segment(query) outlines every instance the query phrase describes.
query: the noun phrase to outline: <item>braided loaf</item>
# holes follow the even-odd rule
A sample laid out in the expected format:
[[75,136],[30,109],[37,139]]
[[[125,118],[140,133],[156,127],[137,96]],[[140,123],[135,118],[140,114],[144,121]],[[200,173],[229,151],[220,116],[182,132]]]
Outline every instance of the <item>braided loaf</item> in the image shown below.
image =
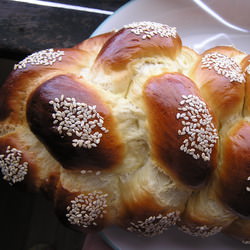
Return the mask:
[[118,225],[129,231],[139,233],[145,236],[153,236],[177,224],[181,230],[194,236],[206,237],[224,231],[246,243],[250,241],[250,72],[250,56],[230,46],[221,46],[210,49],[200,54],[182,45],[181,39],[174,28],[158,23],[140,22],[126,25],[122,29],[88,39],[72,48],[42,50],[31,55],[15,65],[14,69],[0,89],[0,166],[3,179],[13,185],[27,188],[32,191],[44,191],[54,201],[56,213],[64,223],[74,229],[86,232],[99,230],[113,224]]

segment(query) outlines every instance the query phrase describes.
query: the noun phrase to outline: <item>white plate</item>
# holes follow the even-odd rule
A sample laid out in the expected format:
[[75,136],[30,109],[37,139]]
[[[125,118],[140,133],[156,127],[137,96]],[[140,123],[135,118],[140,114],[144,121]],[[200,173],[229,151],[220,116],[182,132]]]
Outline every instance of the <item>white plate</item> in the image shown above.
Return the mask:
[[244,0],[222,0],[218,1],[214,0],[206,0],[202,1],[198,0],[135,0],[128,3],[122,7],[102,23],[92,35],[100,34],[121,27],[126,24],[136,21],[153,21],[167,24],[176,27],[178,32],[182,39],[184,45],[189,46],[199,52],[217,45],[232,45],[245,52],[250,53],[250,48],[249,44],[250,38],[250,20],[249,16],[250,8],[250,1]]
[[[126,24],[136,21],[153,21],[167,24],[176,27],[179,35],[182,37],[183,44],[189,46],[199,52],[201,52],[211,47],[218,45],[232,45],[243,51],[250,53],[250,20],[249,16],[250,8],[250,1],[244,0],[207,0],[205,1],[195,0],[134,0],[123,6],[96,29],[92,36],[113,30],[121,27]],[[218,249],[222,250],[241,249],[249,249],[249,247],[225,235],[221,234],[205,239],[195,238],[181,232],[175,228],[171,228],[162,235],[149,239],[142,238],[118,228],[114,227],[103,230],[102,236],[116,249],[127,250],[157,250],[168,249],[172,250],[187,249],[200,249],[205,250]]]
[[171,228],[162,234],[151,238],[143,238],[132,233],[128,232],[116,227],[112,227],[104,230],[101,234],[103,238],[113,249],[118,250],[195,250],[193,249],[202,250],[237,250],[250,249],[249,245],[245,245],[240,242],[233,239],[228,236],[221,233],[211,237],[207,238],[203,238],[193,237],[186,234],[182,232],[176,228]]

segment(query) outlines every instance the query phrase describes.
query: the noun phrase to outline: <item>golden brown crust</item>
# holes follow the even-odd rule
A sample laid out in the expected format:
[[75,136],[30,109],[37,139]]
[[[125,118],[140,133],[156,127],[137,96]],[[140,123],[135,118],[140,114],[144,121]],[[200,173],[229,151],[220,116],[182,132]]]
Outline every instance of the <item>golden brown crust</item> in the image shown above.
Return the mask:
[[225,205],[236,213],[247,218],[250,218],[250,191],[248,191],[249,183],[250,183],[248,179],[250,175],[250,122],[242,120],[229,130],[226,137],[223,142],[221,155],[222,159],[222,164],[219,170],[220,177],[218,186],[216,188],[219,198],[223,201]]
[[102,49],[98,55],[95,64],[100,65],[104,67],[110,68],[113,70],[120,70],[126,68],[126,65],[134,59],[142,57],[159,56],[166,56],[174,59],[181,49],[182,43],[180,37],[176,33],[175,37],[171,36],[167,37],[163,37],[159,34],[155,35],[151,37],[147,37],[143,39],[143,34],[139,36],[131,31],[131,28],[124,28],[119,31],[105,43]]
[[[53,77],[57,75],[70,73],[71,74],[79,74],[82,68],[85,67],[88,62],[86,57],[86,53],[80,50],[74,49],[63,49],[61,50],[54,50],[54,52],[63,52],[54,62],[51,58],[51,55],[53,52],[46,52],[42,54],[48,55],[43,57],[47,59],[41,60],[39,65],[39,59],[41,56],[36,56],[36,58],[33,62],[37,64],[30,64],[31,59],[23,63],[19,63],[21,68],[16,67],[16,68],[10,75],[6,81],[1,87],[0,96],[0,121],[6,119],[8,116],[8,120],[14,124],[18,124],[22,123],[25,119],[25,104],[30,93],[42,83]],[[52,65],[43,65],[43,61],[50,63],[51,61]]]
[[185,202],[190,194],[190,191],[185,188],[180,187],[161,171],[157,167],[150,157],[144,166],[135,171],[120,178],[120,182],[119,186],[121,191],[121,200],[122,202],[118,224],[128,231],[136,233],[140,235],[150,237],[162,233],[170,227],[176,224],[180,217],[180,215],[184,209]]
[[[124,147],[119,136],[116,131],[116,125],[110,109],[94,88],[69,76],[61,75],[44,82],[30,95],[27,107],[27,119],[32,132],[43,142],[54,157],[61,163],[63,167],[68,169],[91,170],[101,170],[110,169],[120,164],[123,157],[123,153]],[[89,145],[81,145],[81,139],[84,135],[80,136],[75,132],[76,126],[71,129],[75,122],[83,123],[86,118],[84,128],[88,130],[86,133],[81,128],[78,133],[86,134],[84,141],[89,140]],[[91,126],[90,121],[97,121],[98,127],[94,123],[94,127],[90,133],[89,128]],[[88,106],[84,108],[77,103],[83,103]],[[93,140],[92,137],[95,133],[99,133]],[[78,146],[73,140],[79,140]],[[95,116],[95,118],[88,118],[89,115]],[[72,121],[72,124],[67,123],[68,120]],[[94,112],[90,109],[95,106]],[[98,118],[99,114],[103,119]],[[73,97],[77,101],[72,101]],[[60,108],[55,107],[60,104]],[[67,101],[68,97],[72,100]],[[67,110],[68,113],[63,112]],[[98,123],[105,122],[102,124]]]
[[85,40],[78,44],[73,47],[74,48],[82,50],[89,53],[93,53],[96,55],[97,55],[104,44],[109,38],[115,34],[115,31],[114,31],[98,35]]
[[[180,74],[174,73],[170,74],[165,74],[151,78],[145,85],[143,95],[146,105],[149,124],[149,130],[152,146],[152,153],[155,160],[159,163],[160,167],[178,181],[192,188],[199,187],[204,184],[207,178],[216,165],[216,148],[212,151],[211,160],[207,161],[203,158],[195,159],[193,155],[181,150],[180,149],[185,139],[191,143],[188,134],[181,135],[178,131],[183,131],[183,125],[177,114],[181,113],[180,108],[182,107],[180,103],[185,100],[183,96],[187,97],[190,95],[202,99],[196,86],[190,79]],[[197,123],[206,131],[206,127],[200,124],[197,117],[195,124]],[[198,144],[198,133],[194,141]],[[201,155],[202,151],[198,150],[198,154]],[[194,148],[190,144],[187,148]],[[186,119],[191,122],[191,117]]]
[[182,217],[181,220],[180,224],[178,226],[179,229],[183,232],[187,234],[195,237],[199,237],[204,238],[212,236],[222,231],[222,226],[214,224],[214,223],[205,222],[205,223],[201,220],[195,220],[199,217],[194,218],[190,217],[188,218]]
[[248,55],[242,60],[241,65],[245,74],[246,81],[245,86],[245,91],[244,108],[243,115],[246,116],[250,116],[250,65],[250,55]]
[[250,220],[243,219],[239,218],[240,219],[235,220],[230,226],[226,228],[223,232],[229,235],[234,238],[238,239],[239,240],[244,244],[250,244]]
[[[117,223],[117,217],[120,216],[120,210],[122,206],[119,196],[119,192],[117,189],[117,181],[116,177],[109,176],[108,181],[103,173],[98,176],[90,174],[88,177],[84,175],[81,176],[68,170],[63,170],[61,173],[60,180],[57,185],[55,199],[55,209],[57,214],[62,222],[73,229],[79,231],[87,232],[94,231],[98,231],[109,225]],[[104,179],[105,179],[112,185],[106,185]],[[74,181],[78,181],[77,185],[74,185]]]
[[[78,213],[74,211],[71,211],[75,208],[74,204],[87,205],[87,202],[83,202],[79,196],[81,195],[85,195],[84,193],[76,192],[72,192],[65,189],[59,185],[58,188],[56,199],[55,206],[56,213],[61,222],[67,226],[77,231],[87,232],[96,231],[100,231],[105,225],[106,224],[104,219],[102,218],[98,218],[92,221],[92,220],[87,221],[89,220],[86,219],[85,224],[82,219],[83,219],[85,214],[90,215],[90,213],[88,213],[82,214],[82,217],[77,219],[77,214],[81,214],[81,208],[75,211],[79,211]],[[92,206],[92,202],[89,202],[89,205]],[[93,226],[93,222],[97,224]],[[75,201],[77,203],[72,203],[72,201],[74,202]],[[94,201],[96,200],[95,198]]]
[[217,196],[217,191],[213,182],[213,179],[211,178],[209,185],[198,191],[192,193],[188,200],[184,211],[181,216],[181,219],[178,223],[179,228],[186,233],[193,236],[202,237],[208,237],[218,233],[228,226],[229,224],[237,218],[237,216],[233,214],[229,210],[224,207],[220,201]]
[[[249,218],[250,171],[250,143],[250,97],[249,56],[232,47],[219,46],[206,51],[201,55],[188,48],[183,46],[175,28],[153,22],[140,22],[124,26],[119,32],[115,31],[91,38],[69,49],[48,49],[33,54],[15,65],[14,70],[0,90],[0,168],[3,178],[15,185],[34,191],[43,191],[54,201],[58,215],[67,226],[85,232],[100,230],[104,227],[116,223],[129,231],[139,233],[145,236],[155,236],[178,222],[184,231],[195,236],[207,237],[220,231],[239,216]],[[238,237],[246,237],[245,231],[249,228],[237,219]]]
[[[166,183],[170,181],[166,176],[155,167],[152,167],[151,163],[148,162],[139,170],[133,173],[126,181],[122,181],[120,185],[121,189],[125,191],[121,193],[121,198],[123,201],[123,207],[124,217],[122,221],[123,225],[127,225],[132,217],[134,221],[138,220],[142,220],[147,218],[151,216],[155,216],[160,213],[164,214],[171,211],[179,211],[179,212],[183,210],[183,200],[185,200],[185,194],[182,201],[178,203],[178,199],[172,201],[172,204],[167,207],[164,203],[164,198],[166,197],[161,197],[161,192],[167,187],[160,187],[156,190],[153,186],[159,184],[159,180],[164,178]],[[176,189],[173,184],[171,187],[173,189],[173,193],[176,192],[181,191]]]
[[[10,133],[0,138],[0,155],[2,155],[1,160],[1,173],[3,177],[8,177],[5,179],[10,185],[14,185],[23,189],[27,189],[31,191],[47,191],[47,196],[53,197],[55,190],[56,184],[58,180],[59,176],[59,172],[58,167],[55,163],[51,168],[46,170],[41,168],[41,162],[40,160],[44,161],[44,159],[40,159],[37,155],[36,150],[32,148],[30,144],[21,137],[18,130],[16,132]],[[35,147],[35,143],[31,145]],[[4,162],[5,167],[2,166]]]
[[[7,171],[13,175],[8,177],[10,177],[5,180],[11,185],[17,184],[18,185],[23,187],[24,183],[30,185],[34,187],[37,185],[33,185],[35,180],[38,181],[39,179],[37,172],[39,168],[39,166],[35,165],[33,161],[32,160],[33,157],[28,154],[24,145],[21,144],[17,134],[16,133],[12,133],[7,135],[3,137],[1,137],[0,144],[0,155],[2,155],[1,159],[5,162],[6,166],[13,166],[13,171]],[[26,162],[27,162],[26,166],[24,170],[18,174],[20,168],[20,171],[24,166],[22,165]],[[17,161],[17,164],[13,164],[14,161]],[[4,179],[3,170],[3,166],[2,168],[2,173]],[[8,163],[7,158],[9,158],[9,162]],[[17,154],[17,150],[19,151]]]
[[[244,101],[245,89],[243,71],[239,72],[239,74],[234,71],[232,74],[231,69],[234,69],[238,66],[231,66],[230,58],[234,58],[238,65],[239,65],[241,58],[243,58],[245,54],[232,47],[222,46],[218,46],[208,50],[201,54],[200,58],[195,65],[191,74],[191,77],[196,83],[200,88],[201,94],[211,108],[214,112],[218,120],[220,125],[224,124],[229,120],[241,115],[243,105]],[[207,59],[205,57],[215,53],[216,54],[221,54],[215,59]],[[227,62],[226,63],[226,58],[219,58],[224,56],[223,55],[229,58]],[[216,66],[220,72],[220,73],[215,70]],[[211,61],[216,60],[213,62]]]
[[133,199],[133,197],[128,197],[131,198],[124,202],[124,206],[127,208],[125,215],[119,225],[127,230],[127,231],[136,233],[142,236],[148,237],[152,237],[156,235],[160,234],[169,228],[175,225],[179,219],[180,211],[173,207],[173,208],[161,206],[157,202],[150,194],[145,192],[141,197],[137,197],[137,199]]
[[[246,121],[242,120],[245,113],[244,110],[246,102],[247,90],[247,78],[245,74],[244,75],[247,59],[242,60],[245,54],[231,47],[220,46],[211,49],[203,53],[193,69],[191,76],[200,88],[201,94],[210,106],[218,119],[220,125],[219,129],[220,141],[220,145],[218,157],[218,166],[210,179],[210,185],[195,193],[189,199],[185,211],[182,216],[180,224],[184,232],[192,235],[204,237],[209,236],[222,230],[240,215],[249,214],[248,203],[242,192],[244,192],[244,183],[246,184],[249,161],[248,159],[249,149],[247,145],[249,139],[246,130],[241,128]],[[218,68],[214,68],[217,62]],[[216,57],[221,59],[216,61]],[[221,69],[220,73],[217,69]],[[214,63],[209,63],[214,60]]]

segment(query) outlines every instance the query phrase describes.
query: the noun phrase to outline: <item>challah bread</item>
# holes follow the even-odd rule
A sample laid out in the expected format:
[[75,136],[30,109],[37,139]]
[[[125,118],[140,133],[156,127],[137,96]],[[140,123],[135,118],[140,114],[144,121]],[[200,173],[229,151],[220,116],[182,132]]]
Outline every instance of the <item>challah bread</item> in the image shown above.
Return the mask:
[[[246,169],[243,169],[236,174],[237,178],[237,182],[239,182],[240,173],[242,170],[242,178],[245,183],[243,185],[244,191],[240,189],[240,195],[243,195],[243,200],[240,200],[241,204],[236,202],[236,197],[234,197],[233,206],[237,205],[237,209],[243,210],[245,216],[237,219],[232,223],[229,227],[225,228],[224,232],[246,244],[250,244],[250,227],[249,210],[247,210],[249,207],[249,197],[246,196],[246,190],[249,194],[250,190],[250,186],[249,167],[250,162],[249,157],[249,147],[247,141],[249,142],[249,134],[247,135],[245,134],[248,129],[249,132],[250,97],[249,92],[250,94],[250,56],[248,55],[243,59],[241,64],[243,69],[246,74],[246,84],[245,89],[246,92],[244,106],[243,115],[248,123],[246,124],[243,123],[241,127],[239,123],[238,131],[236,135],[234,135],[233,139],[237,136],[242,141],[240,141],[244,146],[239,158],[235,159],[237,161],[241,161],[245,165]],[[233,150],[233,155],[235,158],[235,153]],[[235,141],[235,143],[239,143],[239,141]]]
[[[27,103],[27,118],[31,131],[39,138],[52,154],[62,165],[65,169],[77,169],[81,170],[90,168],[96,170],[102,170],[114,167],[122,161],[123,151],[123,146],[120,138],[116,130],[116,125],[110,110],[102,99],[97,90],[93,89],[88,85],[83,82],[79,82],[71,76],[61,75],[48,80],[34,90]],[[97,125],[103,133],[97,132],[92,137],[88,134],[88,140],[78,139],[81,132],[80,127],[81,116],[85,114],[95,118],[96,124],[88,122],[89,127]],[[62,122],[65,117],[70,118],[63,123]],[[98,113],[102,115],[98,119]],[[105,127],[102,125],[105,119]],[[74,96],[74,98],[67,97],[65,96]],[[109,156],[112,150],[112,157]],[[80,110],[84,108],[84,113]],[[47,114],[53,114],[52,117]],[[96,144],[99,144],[97,149]],[[84,103],[87,105],[80,105]],[[96,108],[89,108],[96,106]],[[77,133],[72,130],[75,129]]]
[[[201,85],[200,89],[210,106],[214,108],[216,115],[220,124],[219,131],[220,139],[219,146],[220,150],[218,166],[211,177],[209,185],[197,193],[193,193],[189,200],[181,221],[181,229],[185,232],[197,236],[207,237],[224,229],[238,217],[249,217],[249,194],[246,189],[247,185],[246,181],[249,175],[249,145],[249,118],[245,115],[246,103],[245,101],[248,96],[246,89],[248,82],[248,75],[246,71],[246,66],[243,65],[249,57],[231,47],[218,47],[207,51],[202,55],[202,59],[198,62],[201,66],[194,65],[194,74],[190,76]],[[224,77],[223,81],[218,81],[216,74],[216,70],[209,72],[210,76],[206,75],[207,68],[202,68],[202,61],[212,55],[214,60],[220,58],[229,60],[225,56],[229,56],[235,60],[230,63],[231,67],[237,70],[230,77],[230,71],[226,76],[223,72],[226,64],[220,66],[217,60],[217,66],[222,68],[219,77]],[[214,98],[219,92],[224,93],[218,98]],[[204,69],[204,74],[198,74],[196,73]],[[214,54],[214,49],[218,49],[218,55]],[[242,69],[238,68],[241,64]],[[237,66],[234,62],[238,62]],[[210,95],[206,94],[210,92]]]
[[249,96],[250,88],[250,55],[248,55],[242,60],[241,65],[246,75],[245,93],[246,93],[245,98],[243,114],[249,121],[250,109],[250,94]]
[[55,191],[59,176],[60,170],[60,165],[51,157],[47,157],[48,153],[41,145],[34,135],[28,130],[23,127],[19,126],[14,131],[10,131],[1,137],[0,147],[1,163],[1,169],[2,175],[4,180],[8,181],[10,185],[16,185],[23,189],[24,188],[33,191],[45,190],[49,197],[53,197]]
[[[240,62],[246,55],[233,47],[218,46],[204,52],[200,57],[193,69],[190,76],[199,86],[202,95],[208,104],[216,114],[217,120],[218,118],[220,128],[224,125],[231,125],[230,121],[234,122],[241,114],[244,101],[245,89],[245,78],[242,70],[240,66]],[[217,98],[219,94],[220,98]]]
[[[213,48],[200,55],[191,49],[182,45],[181,39],[174,28],[162,24],[149,22],[140,22],[127,25],[120,30],[90,38],[72,48],[64,49],[50,49],[37,52],[26,58],[15,66],[14,70],[0,89],[0,167],[3,178],[11,184],[23,186],[32,191],[44,190],[54,202],[57,214],[65,224],[76,230],[87,232],[100,229],[115,224],[129,231],[148,236],[155,236],[177,223],[184,231],[197,236],[208,236],[223,230],[236,219],[243,216],[249,216],[249,193],[246,188],[249,171],[249,153],[250,137],[249,126],[250,98],[246,91],[249,87],[247,74],[248,56],[232,47],[221,46]],[[236,163],[239,170],[231,172]],[[205,229],[206,234],[198,233]],[[237,186],[232,185],[236,179]],[[230,187],[230,195],[226,190]],[[238,197],[239,191],[242,197]]]
[[249,142],[250,136],[249,131],[248,118],[244,116],[245,103],[245,99],[248,94],[245,89],[248,82],[244,73],[244,67],[239,66],[247,59],[245,54],[232,47],[218,46],[204,52],[200,57],[189,76],[199,85],[201,94],[215,113],[219,125],[218,129],[220,138],[219,143],[219,151],[217,168],[211,176],[208,186],[193,194],[189,199],[179,227],[185,232],[198,236],[206,237],[218,232],[227,227],[230,223],[236,219],[237,215],[242,216],[249,216],[249,195],[246,191],[246,180],[249,174],[248,166],[250,162],[249,155],[250,146]]
[[[191,187],[199,187],[210,174],[210,172],[214,169],[216,162],[215,163],[216,150],[213,150],[211,154],[195,154],[195,150],[190,149],[189,151],[184,149],[179,150],[180,148],[189,147],[188,142],[195,142],[190,146],[198,146],[199,143],[186,136],[183,143],[182,135],[186,135],[183,127],[190,128],[191,124],[187,124],[185,121],[190,119],[192,115],[197,119],[191,112],[199,114],[204,113],[210,114],[209,110],[207,110],[196,86],[190,79],[179,73],[168,73],[161,76],[157,76],[150,79],[146,84],[144,91],[144,97],[148,112],[149,131],[152,149],[152,156],[157,162],[164,172],[168,173],[181,183]],[[216,141],[217,137],[216,129],[211,126],[210,140]],[[196,109],[188,111],[190,103],[194,106],[200,105],[200,110]],[[208,129],[206,123],[200,123],[199,128],[205,131]],[[211,115],[209,119],[214,119]],[[181,124],[179,120],[184,120]],[[176,112],[175,116],[171,115]],[[180,104],[183,105],[180,109]],[[202,146],[200,151],[203,151]]]

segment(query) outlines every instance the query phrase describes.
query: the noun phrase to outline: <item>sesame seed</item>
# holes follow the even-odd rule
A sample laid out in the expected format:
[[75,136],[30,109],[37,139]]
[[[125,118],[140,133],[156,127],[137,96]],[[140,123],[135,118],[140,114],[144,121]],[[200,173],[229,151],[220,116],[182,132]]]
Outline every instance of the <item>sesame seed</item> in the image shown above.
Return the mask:
[[[87,174],[92,174],[93,172],[93,170],[81,170],[80,173],[84,175]],[[97,176],[101,174],[101,171],[96,171],[95,174]]]
[[96,171],[96,174],[97,176],[101,174],[101,171]]
[[[183,128],[177,132],[179,136],[185,136],[181,146],[180,145],[180,150],[190,155],[195,159],[199,159],[200,157],[205,161],[209,161],[212,153],[212,149],[215,145],[218,138],[217,130],[216,130],[212,121],[212,117],[207,108],[205,102],[201,101],[199,97],[192,95],[186,96],[181,98],[183,98],[180,102],[180,106],[177,111],[184,111],[176,114],[176,118],[182,123]],[[196,118],[197,116],[201,117],[198,121]],[[182,118],[185,121],[181,121]]]
[[26,68],[27,64],[36,65],[42,65],[47,66],[52,65],[57,61],[61,61],[64,54],[64,51],[59,51],[61,50],[54,51],[54,49],[46,49],[34,53],[30,55],[21,61],[17,64],[14,65],[14,70]]
[[131,232],[135,232],[143,236],[148,237],[153,237],[153,236],[161,234],[171,226],[175,225],[176,223],[180,218],[180,212],[178,211],[176,212],[171,212],[165,215],[160,214],[156,216],[151,216],[144,220],[145,221],[130,222],[130,226],[126,229]]
[[183,225],[178,228],[182,231],[184,231],[183,232],[196,237],[200,237],[205,238],[214,235],[218,233],[222,230],[222,227],[220,226],[210,226],[210,227],[206,225],[201,226],[191,227],[191,228],[184,225]]
[[245,75],[242,70],[242,68],[238,65],[234,59],[222,54],[216,52],[214,53],[206,54],[202,59],[202,68],[214,69],[217,73],[224,76],[230,80],[230,82],[236,81],[241,83],[245,82]]
[[242,243],[245,244],[250,244],[250,239],[248,240],[242,240]]
[[[250,74],[250,64],[246,67],[245,72],[248,74]],[[250,60],[247,61],[250,63]]]
[[[247,186],[246,189],[246,191],[250,192],[250,186]],[[250,181],[250,176],[248,176],[247,181]]]
[[22,157],[22,153],[21,151],[16,149],[17,148],[11,148],[9,145],[6,150],[5,154],[0,155],[0,166],[3,177],[4,180],[8,181],[10,185],[12,185],[18,182],[20,182],[24,180],[24,178],[28,171],[28,163],[26,162],[21,163]]
[[71,203],[67,208],[68,213],[66,215],[67,218],[70,223],[82,227],[86,228],[90,226],[97,226],[97,224],[96,220],[103,217],[106,212],[105,208],[107,207],[107,198],[106,200],[107,195],[101,191],[94,191],[94,192],[86,194],[82,194],[78,195],[75,199],[70,202]]
[[144,40],[146,39],[150,39],[155,36],[158,35],[163,38],[166,37],[171,37],[176,38],[176,29],[175,27],[171,27],[160,23],[145,21],[141,22],[134,22],[130,24],[124,26],[125,29],[129,29],[131,32],[132,33],[139,36]]
[[[81,147],[90,149],[97,146],[101,141],[102,133],[108,133],[108,130],[104,126],[104,119],[96,110],[96,105],[92,106],[88,105],[84,103],[77,102],[75,98],[68,97],[64,97],[62,94],[61,96],[49,101],[49,104],[53,106],[54,113],[52,113],[53,123],[55,125],[58,132],[62,138],[66,136],[71,137],[78,137],[72,140],[72,147]],[[97,116],[98,120],[94,118]],[[96,131],[97,128],[100,131]],[[60,122],[58,125],[58,120]]]

